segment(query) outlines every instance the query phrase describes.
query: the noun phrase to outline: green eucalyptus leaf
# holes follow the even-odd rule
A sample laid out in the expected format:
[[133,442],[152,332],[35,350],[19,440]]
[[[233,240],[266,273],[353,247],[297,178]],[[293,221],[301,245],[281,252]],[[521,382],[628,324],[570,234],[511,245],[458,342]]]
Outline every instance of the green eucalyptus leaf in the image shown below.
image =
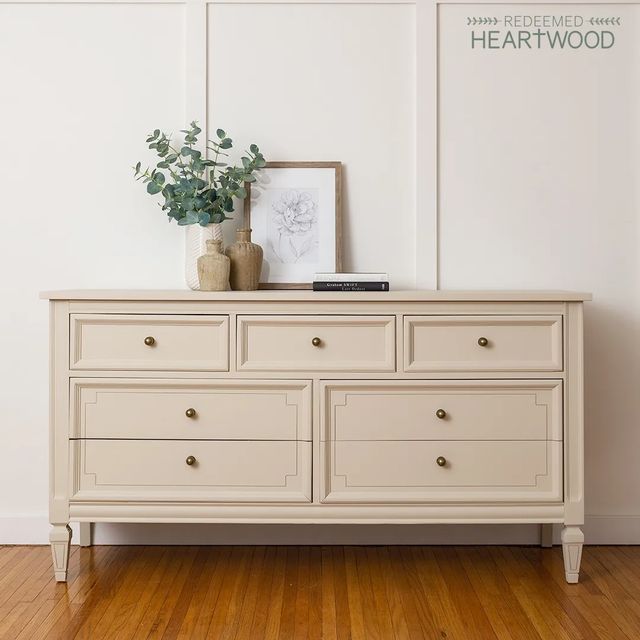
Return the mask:
[[226,134],[224,130],[219,128],[218,130],[217,128],[216,134],[218,137],[221,140],[226,138]]
[[150,195],[154,195],[160,192],[161,190],[161,186],[155,182],[151,181],[147,184],[147,191]]

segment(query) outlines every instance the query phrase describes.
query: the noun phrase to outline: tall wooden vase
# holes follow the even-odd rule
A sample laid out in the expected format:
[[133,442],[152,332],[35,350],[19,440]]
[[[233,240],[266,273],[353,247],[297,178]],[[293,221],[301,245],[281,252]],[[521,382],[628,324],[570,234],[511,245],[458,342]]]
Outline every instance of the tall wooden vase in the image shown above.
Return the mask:
[[230,280],[231,289],[241,291],[250,291],[258,289],[259,284],[263,258],[263,249],[258,244],[251,242],[251,229],[240,229],[236,231],[236,242],[226,249],[226,254],[229,258],[231,263]]

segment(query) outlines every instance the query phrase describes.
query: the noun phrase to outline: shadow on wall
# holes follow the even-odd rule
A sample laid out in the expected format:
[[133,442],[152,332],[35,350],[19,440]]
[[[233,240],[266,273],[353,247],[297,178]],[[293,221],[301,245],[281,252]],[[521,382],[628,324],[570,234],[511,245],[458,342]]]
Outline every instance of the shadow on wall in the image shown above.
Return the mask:
[[[624,309],[614,308],[597,299],[585,305],[585,438],[586,514],[633,516],[640,516],[640,479],[636,473],[635,482],[630,482],[629,470],[637,467],[637,453],[640,449],[640,431],[638,422],[640,414],[640,309]],[[638,505],[633,514],[628,513],[628,504]]]
[[162,524],[100,523],[94,526],[94,544],[172,545],[274,545],[393,544],[539,544],[539,527],[534,525],[352,525],[218,524]]

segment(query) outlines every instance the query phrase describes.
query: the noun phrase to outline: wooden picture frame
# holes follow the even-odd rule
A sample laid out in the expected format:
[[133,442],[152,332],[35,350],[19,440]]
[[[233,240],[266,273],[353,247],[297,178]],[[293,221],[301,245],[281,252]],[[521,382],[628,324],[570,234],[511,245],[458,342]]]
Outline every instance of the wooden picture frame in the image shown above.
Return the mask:
[[[265,168],[258,173],[258,183],[244,183],[248,195],[244,201],[244,228],[252,228],[252,204],[255,200],[252,196],[252,184],[254,185],[253,194],[257,191],[255,185],[260,183],[260,174],[265,175],[263,171],[282,169],[299,169],[320,170],[325,169],[334,171],[333,187],[335,194],[335,204],[334,208],[335,220],[333,265],[324,265],[317,271],[333,271],[338,272],[342,271],[342,162],[302,162],[293,162],[267,162]],[[312,289],[312,279],[308,281],[277,282],[261,281],[259,289]],[[265,252],[265,259],[266,265],[263,269],[263,278],[266,268],[267,272],[270,266],[268,260],[269,254],[263,236],[253,238],[254,242],[262,245]],[[263,185],[263,191],[267,189]]]

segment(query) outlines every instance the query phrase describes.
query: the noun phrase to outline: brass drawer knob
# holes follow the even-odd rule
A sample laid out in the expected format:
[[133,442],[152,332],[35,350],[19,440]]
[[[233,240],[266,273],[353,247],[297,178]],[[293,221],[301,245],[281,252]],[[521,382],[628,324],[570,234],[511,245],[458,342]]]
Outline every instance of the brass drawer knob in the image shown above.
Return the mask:
[[447,415],[446,411],[443,409],[438,409],[436,412],[436,414],[437,418],[442,419],[444,419]]
[[436,462],[438,466],[443,467],[447,464],[447,461],[445,457],[441,456],[439,456],[436,460]]
[[186,459],[186,464],[190,466],[194,465],[196,462],[196,458],[193,456],[188,456]]
[[144,338],[144,344],[148,346],[153,346],[155,343],[156,342],[154,337],[150,336],[148,336]]
[[320,346],[322,342],[320,338],[318,337],[314,337],[311,342],[314,347],[318,347]]
[[488,339],[485,337],[480,337],[477,342],[479,346],[484,347],[488,346]]
[[194,418],[196,415],[196,410],[192,408],[188,408],[185,412],[186,417],[190,418]]

